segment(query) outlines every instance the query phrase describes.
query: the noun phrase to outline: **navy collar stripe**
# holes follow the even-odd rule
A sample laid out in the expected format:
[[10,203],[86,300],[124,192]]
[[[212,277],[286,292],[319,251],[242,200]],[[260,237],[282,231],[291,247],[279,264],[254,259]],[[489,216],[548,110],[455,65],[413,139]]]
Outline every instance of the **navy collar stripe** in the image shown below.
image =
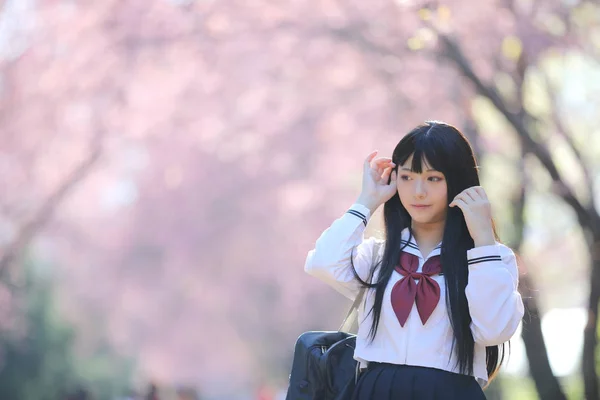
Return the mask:
[[[417,245],[412,242],[410,242],[406,240],[403,239],[399,242],[403,244],[405,243],[409,245],[410,246],[412,246],[417,249],[420,248]],[[440,244],[433,248],[435,249],[433,250],[437,249],[441,249],[442,247],[442,245]]]
[[412,242],[410,242],[405,240],[401,240],[402,243],[406,243],[416,247],[416,246],[417,245]]
[[[401,240],[401,244],[405,244],[409,247],[413,248],[417,250],[419,250],[418,246],[411,242],[409,242],[405,240]],[[434,248],[434,250],[441,249],[441,245],[438,245],[438,246]]]
[[410,247],[414,249],[418,250],[418,247],[415,245],[413,243],[402,240],[401,243],[402,244],[406,244],[408,248],[409,247]]

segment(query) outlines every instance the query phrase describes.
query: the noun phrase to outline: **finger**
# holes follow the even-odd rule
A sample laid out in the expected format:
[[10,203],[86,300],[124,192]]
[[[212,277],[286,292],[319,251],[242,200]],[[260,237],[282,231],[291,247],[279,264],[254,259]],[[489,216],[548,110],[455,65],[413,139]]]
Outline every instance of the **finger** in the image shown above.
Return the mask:
[[375,151],[374,151],[368,155],[364,162],[365,169],[366,168],[370,168],[371,163],[373,159],[374,159],[378,152],[376,149]]
[[385,163],[391,163],[392,161],[392,159],[388,157],[382,157],[375,159],[375,161],[374,162],[378,164]]
[[448,206],[452,207],[456,206],[460,208],[464,213],[467,208],[468,208],[468,204],[462,199],[460,198],[456,199]]
[[483,199],[488,200],[487,195],[483,187],[479,186],[477,186],[473,188],[479,196]]
[[396,186],[397,173],[398,172],[394,169],[393,168],[390,177],[390,181],[389,185],[393,185]]
[[478,190],[479,187],[477,186],[473,186],[468,188],[464,191],[465,195],[466,193],[467,199],[469,198],[476,201],[481,200],[483,199]]
[[385,168],[389,166],[395,166],[395,164],[388,158],[379,158],[374,161],[373,164],[377,167]]
[[455,201],[459,199],[463,200],[466,204],[467,203],[471,201],[471,198],[467,196],[466,191],[465,193],[464,191],[455,196],[456,197],[452,200]]
[[382,178],[382,172],[378,171],[374,171],[373,178],[376,183],[378,183]]
[[374,180],[377,182],[380,180],[383,173],[384,169],[376,165],[372,165],[370,168],[370,172]]
[[473,201],[477,201],[479,196],[478,195],[474,190],[466,190],[462,198],[468,202],[469,200]]
[[394,168],[390,166],[390,167],[385,168],[382,175],[382,180],[387,183],[391,173],[393,169]]
[[367,172],[375,182],[378,182],[381,177],[381,173],[374,169],[369,167],[367,171]]
[[[384,173],[387,168],[393,168],[396,166],[390,160],[389,162],[381,163],[377,164],[377,169],[378,173],[381,175]],[[377,163],[377,161],[375,162]]]

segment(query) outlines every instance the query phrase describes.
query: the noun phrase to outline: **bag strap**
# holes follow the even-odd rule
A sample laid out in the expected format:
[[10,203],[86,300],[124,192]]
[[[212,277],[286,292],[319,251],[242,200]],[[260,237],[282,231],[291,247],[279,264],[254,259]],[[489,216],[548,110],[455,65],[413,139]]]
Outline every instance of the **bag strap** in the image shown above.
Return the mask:
[[[343,322],[338,331],[348,332],[357,318],[358,313],[358,309],[364,297],[367,288],[363,286],[360,289]],[[382,243],[375,240],[372,253],[372,261],[373,265],[374,265]],[[367,282],[370,282],[374,268],[370,274]]]

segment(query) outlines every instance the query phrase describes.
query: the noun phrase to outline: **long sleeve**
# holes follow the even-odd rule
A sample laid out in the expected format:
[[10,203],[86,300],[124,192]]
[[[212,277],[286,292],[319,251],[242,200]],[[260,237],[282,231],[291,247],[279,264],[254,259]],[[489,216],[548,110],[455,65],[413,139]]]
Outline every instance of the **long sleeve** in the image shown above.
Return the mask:
[[508,341],[515,332],[524,314],[524,306],[518,290],[518,269],[515,255],[511,249],[499,243],[495,245],[483,246],[470,249],[467,253],[469,273],[468,278],[468,283],[465,290],[469,309],[472,319],[471,329],[475,342],[487,346],[497,345]]
[[315,248],[308,252],[304,268],[307,273],[319,279],[353,301],[359,291],[360,285],[353,273],[350,258],[352,253],[354,268],[361,279],[367,281],[373,260],[373,249],[376,239],[372,238],[364,240],[364,233],[370,214],[369,209],[359,204],[354,204],[344,215],[334,221],[332,225],[323,232],[316,242]]

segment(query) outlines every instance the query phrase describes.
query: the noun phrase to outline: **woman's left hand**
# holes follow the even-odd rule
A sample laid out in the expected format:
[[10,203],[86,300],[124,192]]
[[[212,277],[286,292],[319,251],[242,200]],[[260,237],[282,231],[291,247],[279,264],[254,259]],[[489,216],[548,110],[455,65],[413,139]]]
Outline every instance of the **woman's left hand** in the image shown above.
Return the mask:
[[484,189],[480,186],[474,186],[466,189],[457,195],[449,205],[451,207],[457,206],[462,210],[469,232],[475,243],[476,247],[495,244],[495,240],[492,222],[491,210],[491,206]]

